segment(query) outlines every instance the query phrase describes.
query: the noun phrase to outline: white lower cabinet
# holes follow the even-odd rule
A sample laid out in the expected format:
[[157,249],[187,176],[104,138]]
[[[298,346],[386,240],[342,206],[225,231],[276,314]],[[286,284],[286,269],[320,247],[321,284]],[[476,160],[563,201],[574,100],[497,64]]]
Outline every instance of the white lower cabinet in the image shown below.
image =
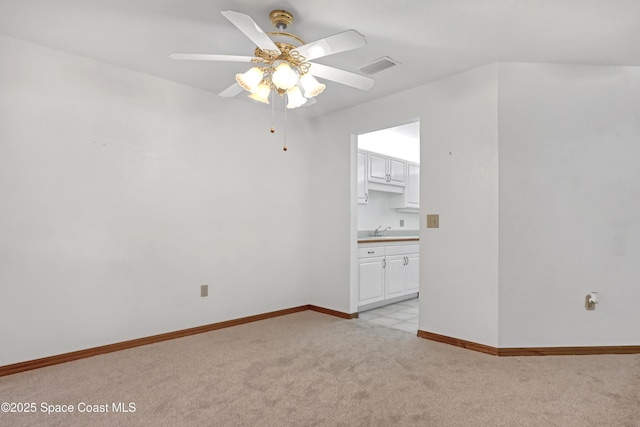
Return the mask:
[[384,263],[385,261],[384,257],[374,257],[360,260],[359,265],[360,284],[359,291],[359,301],[364,304],[366,304],[380,301],[384,299],[384,276],[385,272]]
[[385,280],[385,298],[393,298],[398,296],[402,296],[405,292],[405,266],[406,256],[394,255],[386,257],[387,262]]
[[359,306],[386,300],[412,293],[418,292],[419,284],[419,260],[418,245],[391,245],[386,246],[364,247],[358,248],[359,278]]
[[407,255],[407,263],[405,266],[406,293],[411,293],[419,291],[419,254],[417,253]]

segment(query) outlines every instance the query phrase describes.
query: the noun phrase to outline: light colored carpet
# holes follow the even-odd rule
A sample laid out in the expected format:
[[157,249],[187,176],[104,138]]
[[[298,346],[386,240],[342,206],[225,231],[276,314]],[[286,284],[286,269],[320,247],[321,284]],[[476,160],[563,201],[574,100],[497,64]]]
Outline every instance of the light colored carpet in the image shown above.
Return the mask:
[[[0,425],[25,426],[44,425],[77,426],[125,425],[295,426],[640,426],[640,355],[562,356],[499,358],[418,338],[409,333],[356,320],[344,320],[310,311],[276,318],[86,359],[0,378],[0,402],[35,402],[38,408],[37,414],[0,413]],[[41,403],[75,405],[76,413],[43,415]],[[109,406],[110,413],[77,413],[80,402]],[[112,413],[113,402],[135,403],[135,413]]]

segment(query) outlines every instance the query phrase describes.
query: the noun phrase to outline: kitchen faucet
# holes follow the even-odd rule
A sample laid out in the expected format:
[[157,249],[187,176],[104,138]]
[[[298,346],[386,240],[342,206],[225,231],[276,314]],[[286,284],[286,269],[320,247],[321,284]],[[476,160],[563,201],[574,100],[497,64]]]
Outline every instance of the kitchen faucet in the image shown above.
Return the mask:
[[375,237],[386,236],[386,232],[391,228],[390,226],[385,228],[383,231],[380,231],[381,225],[374,230],[373,236]]

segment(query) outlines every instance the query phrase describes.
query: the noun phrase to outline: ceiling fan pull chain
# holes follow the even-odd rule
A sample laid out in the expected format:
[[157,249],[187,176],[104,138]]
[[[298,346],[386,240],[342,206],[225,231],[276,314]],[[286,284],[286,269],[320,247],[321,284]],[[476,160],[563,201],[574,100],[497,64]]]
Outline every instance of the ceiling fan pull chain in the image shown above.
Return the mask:
[[286,151],[288,150],[287,145],[287,112],[286,103],[285,101],[284,116],[284,144],[283,151],[287,152]]
[[271,92],[271,104],[272,108],[271,115],[271,127],[270,131],[272,134],[275,133],[274,122],[274,100],[275,102],[274,93],[276,92],[272,91]]

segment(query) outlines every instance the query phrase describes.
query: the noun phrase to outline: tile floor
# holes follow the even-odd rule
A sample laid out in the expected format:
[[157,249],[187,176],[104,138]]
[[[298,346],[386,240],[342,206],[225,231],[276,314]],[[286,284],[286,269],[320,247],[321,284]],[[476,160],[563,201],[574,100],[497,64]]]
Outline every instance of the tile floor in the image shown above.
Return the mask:
[[418,298],[414,298],[385,306],[365,311],[359,313],[359,319],[367,322],[400,330],[416,334],[418,329]]

